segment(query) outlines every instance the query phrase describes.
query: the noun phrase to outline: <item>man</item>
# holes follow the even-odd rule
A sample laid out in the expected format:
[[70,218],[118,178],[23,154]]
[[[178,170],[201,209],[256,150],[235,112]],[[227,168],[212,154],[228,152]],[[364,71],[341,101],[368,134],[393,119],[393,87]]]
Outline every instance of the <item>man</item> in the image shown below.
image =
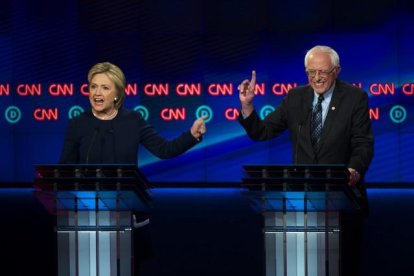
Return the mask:
[[[366,192],[361,183],[373,156],[373,137],[369,115],[368,100],[367,93],[360,89],[337,78],[341,70],[338,55],[335,50],[327,46],[315,46],[305,54],[305,71],[308,77],[308,85],[291,89],[277,109],[269,114],[264,120],[260,119],[253,106],[254,92],[256,81],[256,72],[253,70],[251,80],[245,80],[238,86],[241,105],[241,112],[239,121],[251,139],[258,141],[262,141],[277,137],[286,130],[290,131],[292,143],[293,161],[298,164],[345,164],[350,172],[349,184],[353,189],[358,189],[361,197],[361,203],[367,207]],[[346,217],[343,221],[345,236],[349,225],[353,229],[349,232],[359,232],[361,224],[354,216],[351,224],[346,223]],[[351,252],[357,256],[359,252],[360,234],[350,233],[354,238],[351,243],[358,252]],[[354,248],[345,248],[349,253],[343,253],[346,262],[351,260],[347,257]],[[358,275],[356,274],[342,274],[346,275]]]
[[[245,79],[238,87],[240,92],[241,110],[240,122],[251,139],[258,141],[262,141],[277,137],[284,131],[289,129],[292,138],[293,158],[295,163],[304,164],[346,164],[350,172],[350,186],[357,185],[367,170],[373,155],[373,138],[369,114],[367,94],[363,90],[342,81],[337,78],[341,69],[339,62],[339,57],[335,50],[326,46],[316,46],[307,52],[305,59],[305,68],[309,83],[308,85],[291,89],[278,108],[263,120],[260,119],[254,109],[253,103],[256,74],[253,70],[251,81]],[[311,134],[311,120],[320,95],[324,97],[321,103],[322,111],[322,128],[317,146],[312,144]]]

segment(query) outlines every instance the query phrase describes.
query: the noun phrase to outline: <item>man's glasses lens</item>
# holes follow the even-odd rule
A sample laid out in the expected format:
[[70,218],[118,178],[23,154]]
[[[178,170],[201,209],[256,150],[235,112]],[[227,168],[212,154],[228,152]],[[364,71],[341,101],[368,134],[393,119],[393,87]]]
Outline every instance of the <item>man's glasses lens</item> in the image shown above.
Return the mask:
[[317,73],[320,77],[327,77],[334,71],[335,67],[333,68],[329,71],[317,70],[306,70],[307,75],[310,77],[315,77]]

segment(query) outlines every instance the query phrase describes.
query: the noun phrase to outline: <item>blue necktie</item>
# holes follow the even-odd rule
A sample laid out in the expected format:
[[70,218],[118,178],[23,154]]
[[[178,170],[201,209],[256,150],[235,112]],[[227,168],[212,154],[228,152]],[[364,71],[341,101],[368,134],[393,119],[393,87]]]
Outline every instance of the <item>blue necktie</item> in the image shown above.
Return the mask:
[[318,152],[319,148],[319,144],[322,130],[322,102],[324,99],[323,95],[318,96],[318,101],[314,108],[312,112],[311,133],[311,141],[315,152]]

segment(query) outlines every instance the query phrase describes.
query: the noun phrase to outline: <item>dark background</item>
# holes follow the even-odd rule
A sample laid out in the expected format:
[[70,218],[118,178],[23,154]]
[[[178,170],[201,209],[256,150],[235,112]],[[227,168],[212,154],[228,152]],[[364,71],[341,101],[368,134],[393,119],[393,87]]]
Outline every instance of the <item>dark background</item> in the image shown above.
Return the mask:
[[[139,154],[140,167],[152,182],[238,182],[242,176],[241,165],[246,163],[285,164],[291,162],[291,148],[287,134],[268,142],[256,143],[250,141],[237,121],[227,120],[223,114],[227,108],[240,108],[236,87],[243,79],[250,78],[251,70],[257,70],[258,83],[266,85],[266,94],[255,97],[256,108],[265,113],[279,104],[283,97],[272,94],[272,84],[279,83],[302,85],[306,83],[303,61],[306,50],[317,44],[330,45],[339,52],[342,68],[340,78],[363,87],[370,96],[370,107],[379,110],[379,120],[373,120],[375,139],[375,156],[366,178],[370,183],[410,183],[414,182],[413,163],[413,97],[402,93],[402,84],[412,82],[414,57],[412,50],[414,33],[413,4],[408,1],[339,1],[331,0],[309,1],[229,0],[221,1],[167,0],[147,1],[47,1],[2,1],[0,12],[0,85],[10,85],[10,95],[0,94],[0,152],[4,153],[0,161],[0,182],[30,182],[34,174],[33,164],[54,163],[58,160],[65,130],[73,107],[90,109],[88,99],[80,93],[80,86],[86,83],[86,75],[91,66],[98,62],[109,61],[123,68],[128,84],[138,84],[138,95],[127,97],[125,107],[130,108],[145,107],[149,114],[148,120],[166,137],[173,137],[188,129],[199,114],[197,108],[206,106],[211,109],[208,131],[203,142],[186,154],[174,159],[161,161],[142,149]],[[200,96],[179,97],[173,89],[180,83],[200,83],[203,91]],[[159,114],[164,107],[186,108],[186,120],[164,121]],[[150,97],[143,93],[144,84],[170,84],[170,95]],[[51,84],[73,84],[75,93],[71,96],[52,97],[47,90]],[[58,120],[36,121],[33,114],[37,108],[58,109]],[[210,84],[233,84],[233,95],[211,96],[207,90]],[[42,85],[41,96],[19,96],[16,91],[19,84]],[[372,95],[370,85],[377,83],[394,85],[394,94],[384,93],[380,96]],[[10,123],[8,118],[11,107],[20,109],[21,115],[19,122]],[[393,108],[404,110],[393,114]]]
[[[413,82],[414,4],[410,1],[355,1],[323,0],[317,1],[219,0],[75,1],[51,1],[5,0],[0,3],[0,86],[10,84],[10,95],[0,94],[0,216],[1,220],[0,269],[2,275],[56,275],[56,245],[55,220],[33,195],[34,164],[57,163],[71,107],[89,108],[88,100],[79,91],[91,66],[98,62],[109,61],[122,67],[129,83],[138,85],[138,96],[127,96],[126,108],[147,107],[150,121],[165,137],[172,137],[190,128],[198,107],[206,105],[212,109],[212,119],[207,124],[208,132],[201,144],[176,159],[159,161],[142,148],[139,154],[140,167],[151,182],[186,188],[156,188],[153,192],[154,205],[150,212],[154,256],[143,263],[143,275],[263,275],[263,243],[261,215],[252,208],[249,200],[241,195],[239,187],[243,164],[286,164],[292,161],[288,134],[272,141],[257,144],[249,140],[237,122],[226,120],[223,114],[226,108],[239,108],[238,94],[214,97],[207,93],[208,85],[214,83],[232,83],[234,88],[255,69],[258,75],[258,82],[266,84],[266,95],[257,97],[255,102],[258,109],[277,105],[283,97],[272,95],[271,88],[274,83],[306,84],[303,61],[306,50],[317,44],[331,45],[340,54],[342,70],[340,77],[349,82],[362,85],[369,95],[371,108],[380,108],[380,120],[373,120],[375,139],[375,155],[367,176],[370,214],[364,222],[364,240],[362,246],[363,275],[412,275],[413,222],[410,212],[413,208],[414,158],[413,97],[402,94],[402,84]],[[150,97],[143,95],[143,85],[148,83],[165,84],[175,87],[179,83],[201,83],[202,97],[179,97],[172,92],[169,96]],[[158,114],[163,107],[187,107],[187,118],[183,121],[163,121]],[[74,83],[74,96],[51,97],[46,88],[53,83]],[[59,118],[55,121],[37,121],[32,117],[35,108],[59,108]],[[42,84],[42,96],[20,96],[15,92],[18,84]],[[394,83],[395,94],[375,96],[369,92],[372,83]],[[11,107],[20,109],[21,117],[17,123],[9,123],[6,112]],[[402,114],[390,114],[394,107],[406,111],[406,118],[397,124]],[[229,188],[207,188],[210,186],[224,186]]]

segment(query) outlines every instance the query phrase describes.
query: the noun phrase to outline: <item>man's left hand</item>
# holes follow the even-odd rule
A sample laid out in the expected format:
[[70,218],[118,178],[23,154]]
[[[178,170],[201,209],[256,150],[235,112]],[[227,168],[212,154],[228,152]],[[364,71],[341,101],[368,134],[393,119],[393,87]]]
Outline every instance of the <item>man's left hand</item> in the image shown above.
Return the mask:
[[348,185],[352,187],[356,186],[356,184],[360,181],[361,177],[360,173],[354,169],[352,168],[348,168],[348,169],[350,173]]

